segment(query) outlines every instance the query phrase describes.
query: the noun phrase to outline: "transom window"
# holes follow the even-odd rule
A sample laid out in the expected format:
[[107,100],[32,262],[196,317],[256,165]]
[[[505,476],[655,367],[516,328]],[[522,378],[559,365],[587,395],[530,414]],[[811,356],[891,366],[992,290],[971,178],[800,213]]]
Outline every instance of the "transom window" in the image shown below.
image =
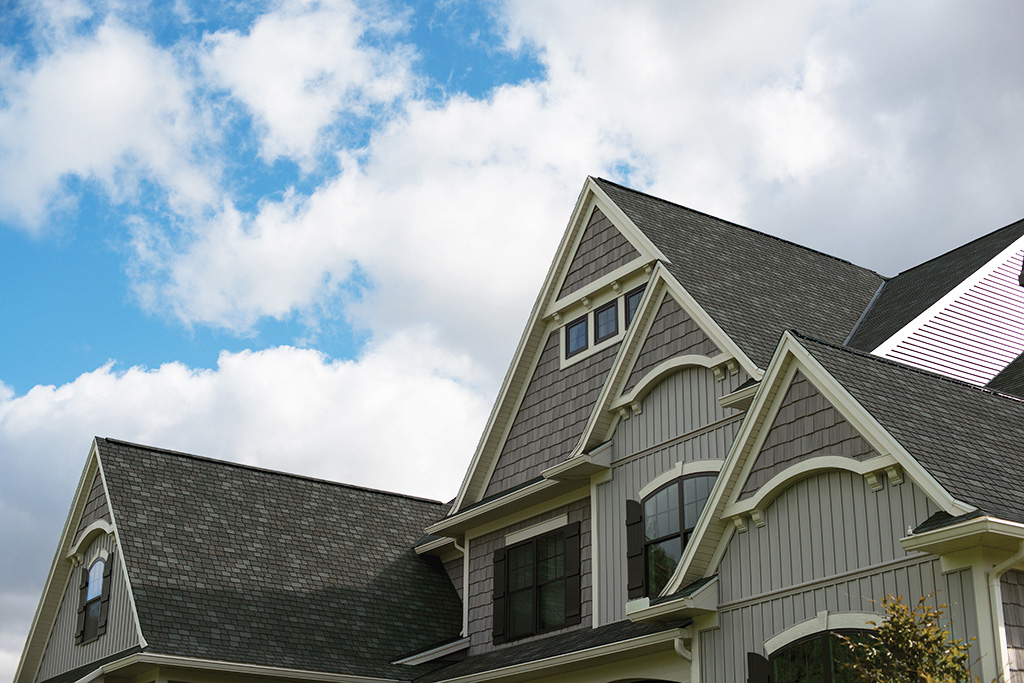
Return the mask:
[[565,354],[567,358],[580,352],[586,349],[588,345],[587,330],[587,316],[585,315],[568,324],[565,329]]
[[714,474],[701,474],[678,479],[657,490],[643,501],[645,585],[647,595],[658,595],[664,588],[673,573],[690,538],[706,502],[716,477]]
[[618,332],[617,300],[613,300],[595,311],[594,320],[594,334],[595,344],[615,336]]

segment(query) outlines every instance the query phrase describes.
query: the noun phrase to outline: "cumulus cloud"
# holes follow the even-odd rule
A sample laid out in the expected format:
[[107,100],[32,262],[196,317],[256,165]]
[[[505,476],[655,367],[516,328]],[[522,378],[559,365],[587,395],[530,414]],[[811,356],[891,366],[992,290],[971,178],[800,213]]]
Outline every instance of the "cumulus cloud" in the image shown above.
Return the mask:
[[132,200],[142,179],[153,179],[166,191],[178,209],[213,199],[212,177],[208,166],[200,166],[193,158],[198,113],[192,107],[188,81],[179,74],[179,67],[168,53],[155,47],[145,35],[110,19],[89,36],[74,39],[27,71],[9,70],[3,82],[0,115],[0,214],[29,227],[39,227],[55,204],[75,201],[62,184],[70,176],[97,181],[119,201]]

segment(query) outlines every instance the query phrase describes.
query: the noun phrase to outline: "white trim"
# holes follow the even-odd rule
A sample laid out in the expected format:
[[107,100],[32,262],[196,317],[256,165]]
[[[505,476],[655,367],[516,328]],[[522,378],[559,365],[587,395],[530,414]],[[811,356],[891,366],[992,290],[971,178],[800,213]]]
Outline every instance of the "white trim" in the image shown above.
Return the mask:
[[399,683],[397,679],[369,677],[259,665],[142,652],[134,654],[102,666],[77,681],[77,683],[89,683],[123,668],[138,664],[146,664],[164,668],[198,669],[203,671],[254,676],[269,676],[278,678],[317,681],[328,683]]
[[466,637],[459,640],[436,647],[426,651],[390,662],[395,665],[401,665],[414,666],[431,661],[468,648],[470,644],[471,638]]
[[884,618],[883,614],[867,612],[829,612],[825,610],[818,612],[817,616],[790,627],[770,638],[764,642],[765,653],[769,656],[786,646],[808,636],[832,630],[849,629],[874,629],[878,622]]
[[72,559],[78,556],[82,556],[83,551],[88,547],[94,537],[103,534],[108,534],[113,535],[114,531],[113,525],[102,519],[98,519],[86,527],[81,533],[78,539],[71,548],[65,555],[65,559]]
[[536,673],[538,678],[548,675],[551,667],[578,665],[576,669],[588,666],[597,666],[601,664],[597,659],[627,653],[631,650],[665,643],[674,646],[674,641],[678,638],[689,638],[689,628],[676,628],[656,633],[554,656],[453,678],[443,679],[443,683],[481,683],[485,681],[498,681],[505,677],[522,676]]
[[681,477],[699,473],[719,473],[724,465],[724,460],[709,460],[685,462],[681,461],[650,481],[638,491],[637,495],[642,500],[661,487]]
[[719,577],[715,577],[689,595],[657,604],[652,606],[648,597],[628,601],[626,605],[626,615],[632,622],[647,622],[668,621],[687,616],[692,617],[700,614],[717,613],[718,603],[718,589]]
[[504,536],[505,545],[509,546],[563,527],[568,524],[568,517],[566,513],[556,517],[507,534]]
[[916,332],[926,323],[961,297],[977,284],[987,277],[1006,261],[1015,256],[1017,252],[1024,248],[1024,235],[1016,240],[965,279],[958,285],[949,291],[945,295],[883,342],[871,352],[873,355],[886,356]]
[[494,499],[488,502],[444,518],[426,528],[427,533],[438,535],[445,535],[451,527],[469,522],[476,518],[492,512],[513,502],[527,498],[551,488],[562,486],[562,482],[555,480],[545,479]]
[[440,538],[436,538],[416,546],[413,550],[419,555],[427,554],[441,549],[450,545],[455,545],[454,539],[450,537],[442,537]]
[[668,359],[648,371],[628,393],[622,395],[610,404],[612,409],[641,400],[653,389],[655,385],[667,376],[673,373],[689,367],[702,367],[710,369],[723,365],[735,359],[731,356],[721,353],[715,356],[710,357],[694,354],[689,354]]

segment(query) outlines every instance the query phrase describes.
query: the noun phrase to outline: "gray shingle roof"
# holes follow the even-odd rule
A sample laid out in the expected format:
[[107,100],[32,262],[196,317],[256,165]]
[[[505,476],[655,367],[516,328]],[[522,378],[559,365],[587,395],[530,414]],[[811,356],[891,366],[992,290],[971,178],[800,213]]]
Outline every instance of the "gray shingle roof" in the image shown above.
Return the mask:
[[939,483],[957,499],[977,507],[984,513],[1011,521],[1024,522],[1024,491],[1018,483],[1024,479],[1024,401],[992,392],[978,387],[844,347],[836,347],[798,334],[803,345]]
[[783,330],[795,327],[831,342],[843,342],[884,280],[877,273],[799,245],[629,189],[603,179],[595,179],[603,190],[669,259],[668,270],[756,364],[766,368]]
[[460,601],[440,564],[414,554],[412,547],[425,527],[442,516],[446,507],[441,503],[270,471],[106,439],[96,441],[148,651],[208,659],[358,675],[393,677],[407,676],[407,668],[388,664],[406,653],[459,635],[462,618]]
[[1024,234],[1024,219],[991,233],[903,272],[887,281],[880,294],[849,341],[849,346],[870,352],[895,333]]
[[1023,353],[1008,365],[986,385],[987,388],[1009,394],[1024,398],[1024,353]]

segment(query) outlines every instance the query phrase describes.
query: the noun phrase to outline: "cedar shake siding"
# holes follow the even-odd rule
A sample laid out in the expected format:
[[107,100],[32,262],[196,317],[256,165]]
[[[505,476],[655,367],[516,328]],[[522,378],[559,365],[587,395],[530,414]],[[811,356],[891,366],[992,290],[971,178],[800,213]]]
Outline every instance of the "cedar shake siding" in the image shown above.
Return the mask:
[[103,488],[101,475],[97,473],[94,478],[82,517],[77,529],[75,537],[75,541],[77,542],[81,534],[90,524],[101,519],[109,523],[112,521]]
[[1007,647],[1011,674],[1010,683],[1019,683],[1024,680],[1024,572],[1012,570],[1005,573],[1001,578],[1001,588]]
[[550,333],[487,488],[484,497],[495,495],[540,476],[541,471],[564,460],[577,444],[621,344],[616,343],[560,370],[560,331],[556,329]]
[[721,352],[714,343],[670,294],[666,294],[649,331],[623,391],[627,392],[639,382],[647,372],[662,362],[677,356],[692,354],[711,357]]
[[[508,647],[580,629],[591,629],[592,611],[591,584],[592,579],[591,562],[591,528],[589,499],[584,499],[489,533],[469,541],[470,567],[468,612],[469,616],[468,634],[471,638],[470,656],[498,648]],[[518,639],[497,646],[492,643],[494,578],[493,567],[495,550],[505,547],[505,535],[535,525],[562,515],[567,515],[567,524],[580,523],[580,594],[581,617],[580,622],[560,629]]]
[[[41,682],[87,665],[95,663],[139,645],[138,633],[131,610],[130,599],[115,541],[112,535],[103,534],[96,537],[84,552],[83,565],[72,569],[46,648],[36,680]],[[88,568],[101,553],[102,549],[108,553],[107,562],[112,563],[110,575],[110,596],[105,633],[94,640],[80,645],[75,645],[80,599],[80,573],[83,566]]]
[[864,461],[879,455],[870,445],[802,374],[797,372],[783,400],[778,413],[740,495],[741,500],[754,495],[759,487],[787,467],[807,459],[819,456],[838,455]]
[[568,270],[557,298],[560,299],[582,288],[604,275],[638,258],[640,254],[632,245],[602,212],[595,208]]

